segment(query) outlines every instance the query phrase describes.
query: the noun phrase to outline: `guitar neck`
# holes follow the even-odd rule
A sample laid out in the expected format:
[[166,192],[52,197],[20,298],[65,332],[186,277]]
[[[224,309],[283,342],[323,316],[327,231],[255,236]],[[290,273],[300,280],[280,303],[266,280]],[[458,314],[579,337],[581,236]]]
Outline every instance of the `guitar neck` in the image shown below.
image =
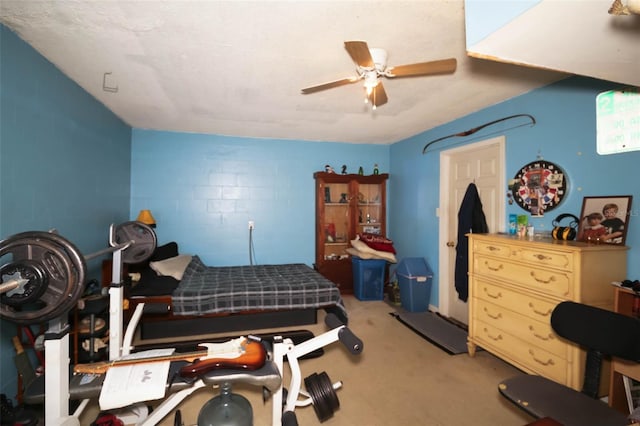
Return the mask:
[[197,351],[199,352],[179,353],[168,355],[155,357],[126,359],[111,361],[86,364],[79,364],[74,366],[74,373],[79,374],[105,374],[109,368],[114,367],[144,363],[170,361],[182,361],[193,362],[208,355],[208,351]]

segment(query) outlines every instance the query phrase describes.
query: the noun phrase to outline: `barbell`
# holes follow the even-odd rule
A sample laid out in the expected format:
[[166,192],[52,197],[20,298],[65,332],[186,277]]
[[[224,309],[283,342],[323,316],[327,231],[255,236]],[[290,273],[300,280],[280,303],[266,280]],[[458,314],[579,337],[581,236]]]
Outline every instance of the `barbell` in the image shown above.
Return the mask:
[[122,263],[139,263],[151,257],[157,245],[157,239],[154,230],[149,226],[140,222],[128,221],[110,229],[110,247],[86,256],[70,241],[53,231],[31,231],[16,234],[0,242],[0,260],[3,264],[0,268],[0,317],[21,325],[41,323],[57,318],[71,310],[84,292],[86,273],[86,262],[105,254],[121,250]]

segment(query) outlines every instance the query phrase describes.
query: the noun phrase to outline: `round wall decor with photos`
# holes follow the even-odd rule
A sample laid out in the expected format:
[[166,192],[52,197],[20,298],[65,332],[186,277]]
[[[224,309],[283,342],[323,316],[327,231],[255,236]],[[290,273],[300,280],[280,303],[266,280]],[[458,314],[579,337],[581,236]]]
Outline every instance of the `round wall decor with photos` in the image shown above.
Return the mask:
[[566,177],[563,170],[557,164],[547,161],[539,160],[524,165],[516,174],[514,178],[509,185],[516,203],[521,207],[529,212],[533,216],[543,216],[546,211],[550,211],[559,205],[567,193],[567,184]]

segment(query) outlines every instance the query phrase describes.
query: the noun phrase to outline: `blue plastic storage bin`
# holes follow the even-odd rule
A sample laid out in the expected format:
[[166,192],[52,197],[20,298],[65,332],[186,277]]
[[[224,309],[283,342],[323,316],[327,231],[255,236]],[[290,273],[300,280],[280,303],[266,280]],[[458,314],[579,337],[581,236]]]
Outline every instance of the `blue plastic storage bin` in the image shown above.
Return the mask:
[[430,299],[433,274],[426,261],[422,258],[404,258],[398,265],[395,272],[399,282],[401,304],[404,309],[411,312],[424,312],[428,310]]
[[376,259],[362,259],[353,255],[352,262],[354,289],[354,294],[358,300],[364,301],[379,300],[383,300],[384,281],[386,260]]

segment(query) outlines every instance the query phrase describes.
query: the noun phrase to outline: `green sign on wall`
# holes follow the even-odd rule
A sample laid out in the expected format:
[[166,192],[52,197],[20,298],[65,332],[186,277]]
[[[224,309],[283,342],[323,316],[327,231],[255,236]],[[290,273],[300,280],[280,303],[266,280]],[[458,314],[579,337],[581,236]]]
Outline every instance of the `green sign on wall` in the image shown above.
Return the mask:
[[640,94],[637,88],[630,88],[625,90],[609,91],[601,93],[596,97],[597,153],[603,155],[640,150]]

